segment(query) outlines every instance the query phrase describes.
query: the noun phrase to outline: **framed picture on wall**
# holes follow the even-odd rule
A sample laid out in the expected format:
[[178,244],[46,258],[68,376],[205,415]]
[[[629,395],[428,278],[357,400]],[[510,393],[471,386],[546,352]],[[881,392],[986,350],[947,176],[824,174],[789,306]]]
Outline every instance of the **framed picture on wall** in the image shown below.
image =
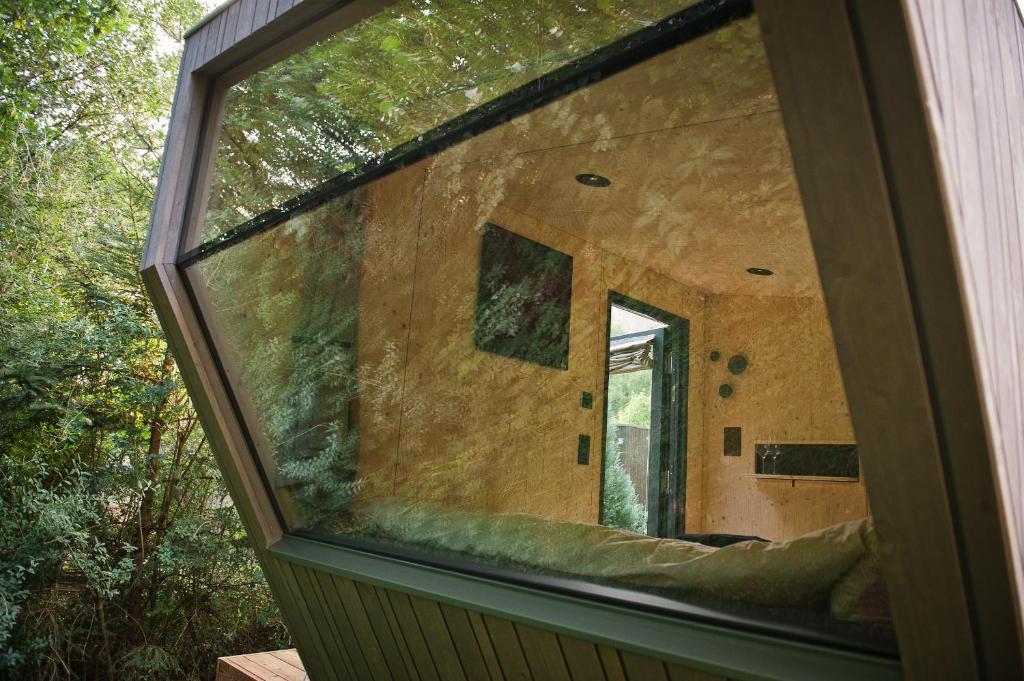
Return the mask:
[[474,337],[475,347],[480,350],[562,370],[568,369],[571,293],[573,260],[571,256],[488,222],[483,226]]

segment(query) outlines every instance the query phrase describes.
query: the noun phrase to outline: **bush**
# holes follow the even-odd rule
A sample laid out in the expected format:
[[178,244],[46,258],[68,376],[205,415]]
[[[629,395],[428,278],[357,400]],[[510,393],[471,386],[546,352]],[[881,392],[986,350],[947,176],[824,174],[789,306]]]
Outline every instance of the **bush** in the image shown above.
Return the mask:
[[602,503],[602,524],[639,533],[646,533],[647,514],[639,499],[634,485],[622,462],[618,449],[613,438],[609,436],[603,463],[604,481]]

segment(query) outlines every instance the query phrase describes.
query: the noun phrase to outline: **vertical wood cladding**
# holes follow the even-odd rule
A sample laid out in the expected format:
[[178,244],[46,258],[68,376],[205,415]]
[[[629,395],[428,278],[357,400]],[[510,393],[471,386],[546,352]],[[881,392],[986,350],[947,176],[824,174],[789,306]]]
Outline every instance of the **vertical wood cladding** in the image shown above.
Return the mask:
[[668,663],[493,616],[335,576],[271,559],[289,607],[302,621],[297,632],[299,651],[312,681],[450,681],[648,681],[652,679],[691,681],[726,681],[724,677]]
[[921,77],[947,202],[953,243],[983,396],[983,405],[991,440],[1020,601],[1024,609],[1024,383],[1021,378],[1024,371],[1024,22],[1011,1],[994,0],[967,2],[910,0],[905,3],[917,46]]

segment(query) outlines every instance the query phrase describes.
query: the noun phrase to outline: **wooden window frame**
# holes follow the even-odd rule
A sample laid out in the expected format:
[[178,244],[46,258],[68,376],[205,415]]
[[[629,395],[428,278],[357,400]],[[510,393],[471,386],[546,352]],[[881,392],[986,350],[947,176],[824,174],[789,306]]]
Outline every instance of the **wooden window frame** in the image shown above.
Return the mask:
[[[883,557],[882,568],[890,592],[905,676],[919,679],[1024,678],[1020,620],[988,433],[944,196],[904,0],[754,0],[782,108],[832,326]],[[734,678],[896,678],[901,672],[893,661],[652,614],[456,573],[284,534],[200,325],[177,261],[183,235],[197,222],[226,86],[300,48],[392,3],[375,1],[283,0],[236,0],[196,27],[187,38],[141,271],[230,491],[276,594],[295,597],[297,588],[271,558],[302,564],[727,674]],[[311,630],[292,609],[288,621],[301,635]]]

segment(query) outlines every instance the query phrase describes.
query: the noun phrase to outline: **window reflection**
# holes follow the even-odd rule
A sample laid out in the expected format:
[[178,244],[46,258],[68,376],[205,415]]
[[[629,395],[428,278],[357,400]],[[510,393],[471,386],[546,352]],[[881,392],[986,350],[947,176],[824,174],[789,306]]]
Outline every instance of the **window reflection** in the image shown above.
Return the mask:
[[[193,264],[187,271],[288,528],[369,539],[478,565],[592,581],[891,647],[891,623],[864,486],[853,466],[819,468],[855,472],[847,475],[815,475],[816,457],[857,455],[841,377],[783,129],[755,18],[748,16],[312,208]],[[286,107],[257,122],[297,136],[274,153],[250,146],[254,159],[295,172],[273,190],[287,196],[333,172],[356,157],[299,135],[307,119]],[[407,116],[351,149],[384,150],[462,110],[462,103]],[[756,452],[779,445],[801,453],[799,474],[768,475]],[[567,60],[633,25],[624,21],[587,32],[558,51]],[[334,112],[325,84],[335,77],[318,46],[298,56],[325,72],[307,96]],[[231,185],[253,191],[253,211],[281,199],[236,176]],[[371,23],[323,44],[367,41]],[[292,148],[323,155],[323,164],[295,160]],[[245,215],[225,213],[207,225],[237,224]]]
[[434,0],[404,0],[309,48],[243,80],[228,90],[201,241],[208,241],[340,173],[350,172],[378,159],[390,151],[577,58],[691,5],[694,0],[618,0],[614,2],[576,3],[547,0],[514,0],[507,2],[438,2]]

